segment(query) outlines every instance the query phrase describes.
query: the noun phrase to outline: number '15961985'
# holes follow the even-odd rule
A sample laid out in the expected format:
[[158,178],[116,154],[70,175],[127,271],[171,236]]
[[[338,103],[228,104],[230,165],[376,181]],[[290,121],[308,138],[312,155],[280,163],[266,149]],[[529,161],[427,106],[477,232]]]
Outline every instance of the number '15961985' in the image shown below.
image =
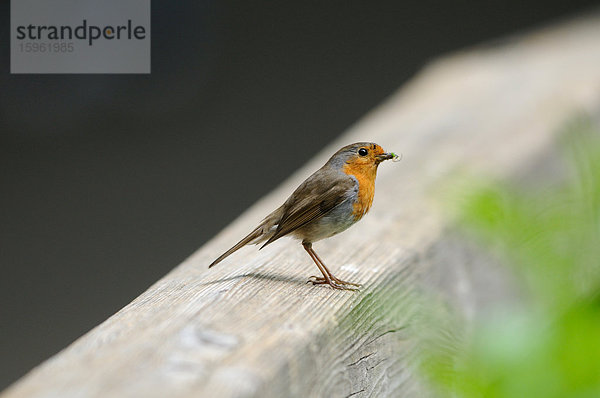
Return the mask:
[[70,42],[41,43],[33,42],[25,42],[23,43],[19,43],[19,47],[21,52],[34,53],[70,53],[75,50],[74,43]]

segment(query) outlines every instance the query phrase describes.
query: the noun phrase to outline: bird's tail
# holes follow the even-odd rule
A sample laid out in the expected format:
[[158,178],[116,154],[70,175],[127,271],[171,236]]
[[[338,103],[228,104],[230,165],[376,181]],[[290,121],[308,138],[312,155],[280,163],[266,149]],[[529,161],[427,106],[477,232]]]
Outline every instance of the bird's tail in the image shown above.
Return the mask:
[[249,234],[228,250],[211,263],[208,268],[210,268],[214,266],[233,253],[242,247],[248,244],[253,243],[257,243],[261,241],[261,237],[265,238],[264,233],[264,225],[261,224]]

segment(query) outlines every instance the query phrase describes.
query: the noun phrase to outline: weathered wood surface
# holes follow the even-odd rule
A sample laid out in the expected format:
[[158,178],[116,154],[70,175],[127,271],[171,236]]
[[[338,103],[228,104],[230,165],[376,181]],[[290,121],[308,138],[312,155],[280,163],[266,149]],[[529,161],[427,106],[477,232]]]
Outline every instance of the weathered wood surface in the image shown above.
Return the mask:
[[[419,309],[409,299],[425,280],[433,281],[470,317],[475,316],[485,302],[506,294],[506,290],[474,261],[470,252],[452,243],[447,236],[447,223],[438,210],[438,185],[458,169],[475,168],[501,176],[517,176],[529,170],[549,152],[557,129],[573,112],[598,110],[600,105],[600,18],[593,17],[529,34],[493,48],[481,48],[448,57],[425,68],[419,76],[367,116],[259,203],[125,308],[32,371],[4,392],[3,397],[282,397],[347,397],[420,396],[419,384],[410,366],[414,359],[414,346],[406,330]],[[369,215],[343,234],[315,245],[316,250],[338,276],[365,284],[360,294],[306,284],[307,277],[318,272],[298,242],[283,239],[260,251],[247,247],[209,271],[207,265],[283,201],[299,182],[317,168],[340,146],[365,139],[404,154],[402,163],[385,162],[380,168],[374,205]]]

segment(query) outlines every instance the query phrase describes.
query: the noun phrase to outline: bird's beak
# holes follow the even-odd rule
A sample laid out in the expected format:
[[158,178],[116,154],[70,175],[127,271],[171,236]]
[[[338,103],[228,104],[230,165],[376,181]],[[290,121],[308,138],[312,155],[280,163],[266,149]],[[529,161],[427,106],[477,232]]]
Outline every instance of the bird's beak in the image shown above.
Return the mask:
[[378,162],[382,162],[382,161],[391,159],[395,157],[396,156],[392,153],[383,153],[376,156],[374,157],[376,158]]

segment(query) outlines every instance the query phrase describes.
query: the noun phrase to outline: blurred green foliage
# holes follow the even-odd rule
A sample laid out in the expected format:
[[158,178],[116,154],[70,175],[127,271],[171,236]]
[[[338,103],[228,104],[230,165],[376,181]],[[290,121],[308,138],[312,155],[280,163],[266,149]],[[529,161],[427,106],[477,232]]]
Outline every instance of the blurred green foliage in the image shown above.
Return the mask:
[[561,136],[562,160],[567,171],[563,181],[544,188],[519,188],[502,183],[476,184],[462,200],[458,210],[460,226],[469,236],[501,257],[522,284],[525,298],[519,305],[493,311],[467,331],[459,328],[447,333],[452,339],[426,341],[422,359],[423,369],[439,396],[471,397],[600,397],[600,128],[589,119],[579,119],[569,124]]

